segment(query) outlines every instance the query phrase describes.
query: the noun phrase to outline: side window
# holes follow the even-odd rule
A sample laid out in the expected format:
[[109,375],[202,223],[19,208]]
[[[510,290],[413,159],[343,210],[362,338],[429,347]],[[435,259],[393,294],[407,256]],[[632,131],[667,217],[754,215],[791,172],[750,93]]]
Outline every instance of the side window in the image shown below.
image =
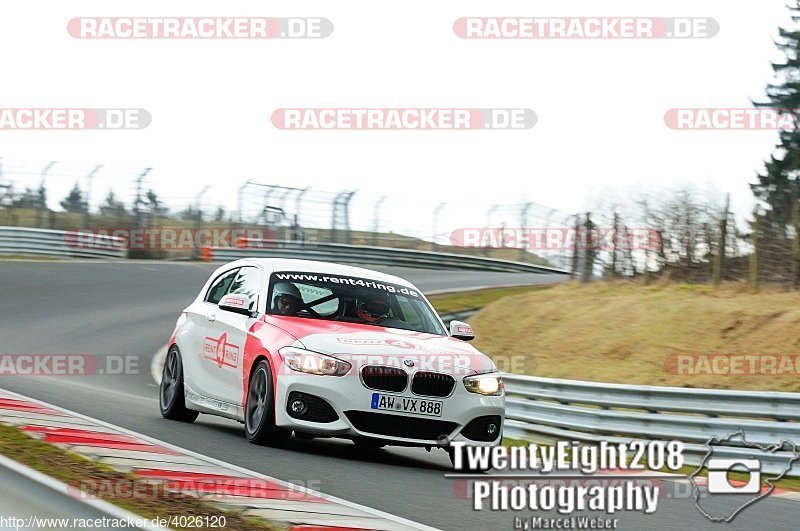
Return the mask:
[[255,267],[242,267],[231,284],[228,293],[233,294],[247,295],[250,299],[250,310],[256,310],[257,304],[261,281],[261,277],[259,269]]
[[396,296],[397,302],[402,312],[404,321],[414,329],[419,331],[424,329],[424,324],[422,318],[417,310],[410,300],[402,296]]
[[209,289],[205,299],[205,301],[217,305],[224,295],[227,294],[228,290],[239,271],[239,269],[235,269],[226,273],[225,273],[219,277]]

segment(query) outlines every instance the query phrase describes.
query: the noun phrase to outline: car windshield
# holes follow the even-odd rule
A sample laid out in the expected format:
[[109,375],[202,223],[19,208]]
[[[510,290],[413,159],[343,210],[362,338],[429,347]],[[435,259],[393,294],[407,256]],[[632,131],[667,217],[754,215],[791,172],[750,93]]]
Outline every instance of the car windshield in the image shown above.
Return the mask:
[[268,314],[302,317],[363,324],[441,335],[446,335],[434,312],[420,292],[411,287],[363,278],[319,273],[297,272],[277,272],[272,274],[269,285]]

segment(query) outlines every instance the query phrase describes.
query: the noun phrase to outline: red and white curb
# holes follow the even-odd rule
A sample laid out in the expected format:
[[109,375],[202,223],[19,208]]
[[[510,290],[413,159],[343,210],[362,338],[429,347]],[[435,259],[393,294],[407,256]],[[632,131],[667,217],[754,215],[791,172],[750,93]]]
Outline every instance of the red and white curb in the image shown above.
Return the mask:
[[131,473],[145,481],[157,482],[170,492],[193,496],[223,509],[240,512],[244,516],[252,516],[285,523],[290,527],[321,526],[335,529],[416,530],[433,530],[433,528],[383,512],[343,500],[208,457],[135,432],[15,393],[0,389],[0,422],[18,427],[31,436],[74,452],[124,473]]

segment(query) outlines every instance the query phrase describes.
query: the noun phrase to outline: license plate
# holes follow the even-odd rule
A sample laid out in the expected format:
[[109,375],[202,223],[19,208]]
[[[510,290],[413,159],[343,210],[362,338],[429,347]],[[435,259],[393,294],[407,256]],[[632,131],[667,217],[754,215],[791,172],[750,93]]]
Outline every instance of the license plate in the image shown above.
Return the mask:
[[415,414],[420,415],[440,417],[442,414],[442,402],[439,401],[409,398],[378,393],[372,393],[371,408],[377,410],[390,411]]

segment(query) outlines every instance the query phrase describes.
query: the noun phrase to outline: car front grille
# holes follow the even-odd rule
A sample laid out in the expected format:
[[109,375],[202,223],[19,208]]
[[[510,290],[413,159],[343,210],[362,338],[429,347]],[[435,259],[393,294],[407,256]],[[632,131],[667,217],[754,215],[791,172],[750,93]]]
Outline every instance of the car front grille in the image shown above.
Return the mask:
[[362,432],[380,435],[414,439],[436,441],[442,438],[446,438],[458,427],[457,423],[431,419],[425,419],[388,414],[357,411],[346,411],[345,414],[355,428]]
[[370,389],[393,392],[400,392],[406,389],[408,377],[406,372],[401,369],[395,367],[373,366],[367,366],[362,369],[361,375],[364,385]]
[[424,396],[437,397],[445,397],[450,395],[455,385],[455,380],[452,376],[445,374],[421,371],[415,374],[412,383],[411,391],[415,394]]

